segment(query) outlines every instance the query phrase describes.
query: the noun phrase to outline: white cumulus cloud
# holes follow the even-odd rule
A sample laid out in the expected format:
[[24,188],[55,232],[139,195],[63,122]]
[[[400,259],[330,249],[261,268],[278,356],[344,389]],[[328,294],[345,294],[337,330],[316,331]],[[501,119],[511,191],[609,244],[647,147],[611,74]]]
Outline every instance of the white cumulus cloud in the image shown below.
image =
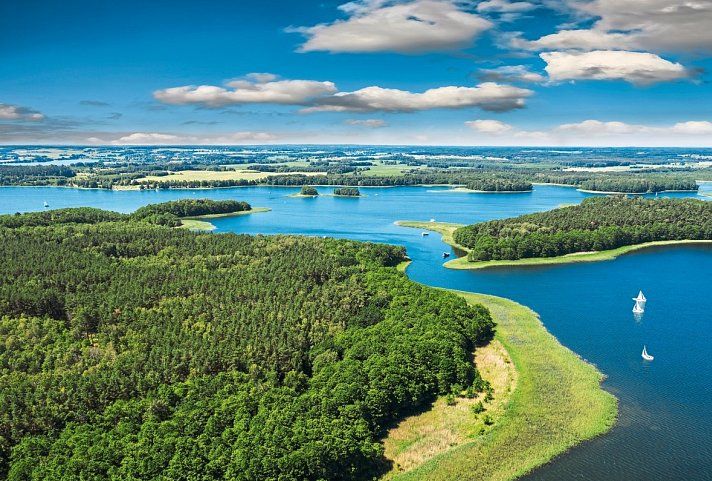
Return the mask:
[[484,120],[479,120],[469,121],[465,122],[466,125],[478,132],[489,134],[493,134],[497,135],[502,134],[509,132],[513,130],[513,126],[509,124],[496,120],[482,119]]
[[516,40],[513,46],[537,50],[554,49],[581,49],[585,50],[600,49],[619,49],[652,51],[660,53],[679,52],[712,52],[712,1],[708,0],[567,0],[563,2],[582,20],[594,20],[590,28],[573,29],[569,26],[556,33],[544,36],[534,41]]
[[525,1],[495,0],[487,0],[479,3],[476,8],[477,12],[488,13],[521,13],[533,10],[537,8],[537,5],[531,2]]
[[354,126],[358,126],[372,128],[381,128],[387,126],[387,124],[384,120],[380,119],[347,119],[345,122],[346,124]]
[[547,52],[539,55],[547,64],[545,69],[551,81],[580,80],[624,80],[637,85],[645,85],[659,82],[676,80],[690,77],[690,72],[681,64],[669,61],[651,53],[603,50],[598,50],[589,52]]
[[289,105],[305,105],[315,98],[336,92],[336,86],[331,82],[307,80],[278,80],[275,75],[262,73],[259,74],[250,74],[243,79],[232,80],[223,87],[207,85],[195,86],[181,86],[154,91],[154,98],[164,103],[178,105],[194,104],[210,107],[220,107],[231,105],[265,103]]
[[301,33],[307,37],[307,41],[298,50],[303,52],[318,51],[341,52],[381,52],[386,51],[409,53],[450,50],[468,46],[483,32],[491,28],[493,24],[488,20],[477,15],[463,11],[460,7],[460,2],[453,0],[416,0],[405,2],[378,0],[362,0],[344,4],[340,8],[350,16],[346,19],[309,27],[290,29],[290,31]]
[[343,112],[347,111],[358,112],[380,111],[393,112],[411,112],[424,110],[445,108],[452,109],[474,107],[489,111],[501,112],[524,107],[525,99],[533,93],[531,90],[490,82],[486,82],[473,87],[448,86],[431,89],[418,93],[395,89],[388,89],[375,86],[365,88],[352,92],[340,92],[334,95],[317,100],[315,105],[304,110],[304,112],[316,112],[320,111]]

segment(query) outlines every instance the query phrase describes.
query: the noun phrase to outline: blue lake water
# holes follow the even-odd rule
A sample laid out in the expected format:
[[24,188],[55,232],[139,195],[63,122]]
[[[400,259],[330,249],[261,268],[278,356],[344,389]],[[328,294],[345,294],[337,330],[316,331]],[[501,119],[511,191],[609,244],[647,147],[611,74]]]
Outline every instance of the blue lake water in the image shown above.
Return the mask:
[[[129,212],[145,204],[189,197],[245,200],[256,206],[272,208],[271,212],[214,220],[218,232],[323,235],[404,245],[413,261],[407,272],[412,279],[430,285],[492,294],[511,298],[536,310],[549,330],[565,345],[596,365],[608,377],[603,386],[620,399],[620,419],[611,433],[583,444],[530,475],[528,479],[547,480],[590,479],[712,479],[712,364],[708,358],[712,337],[712,247],[690,246],[647,250],[607,262],[470,271],[455,271],[442,268],[441,252],[451,250],[434,234],[422,238],[419,231],[395,226],[395,220],[429,220],[468,223],[551,209],[562,205],[576,203],[588,196],[571,188],[538,185],[532,193],[512,194],[481,194],[451,193],[444,187],[363,188],[364,197],[353,199],[324,196],[315,199],[288,197],[299,189],[262,187],[200,190],[132,191],[121,192],[51,188],[0,188],[0,213],[40,210],[46,200],[52,208],[86,206]],[[642,288],[649,300],[643,319],[635,319],[631,311],[634,296]],[[640,355],[644,343],[656,359],[651,363],[644,362]],[[689,193],[671,193],[664,196],[689,197]]]

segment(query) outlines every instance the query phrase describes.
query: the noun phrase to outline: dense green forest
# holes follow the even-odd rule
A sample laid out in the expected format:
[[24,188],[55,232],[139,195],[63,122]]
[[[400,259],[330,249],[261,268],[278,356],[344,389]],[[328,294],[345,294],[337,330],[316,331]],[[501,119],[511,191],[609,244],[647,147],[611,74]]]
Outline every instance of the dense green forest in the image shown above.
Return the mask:
[[63,185],[67,183],[68,179],[75,177],[76,173],[72,168],[64,166],[48,165],[34,165],[26,166],[0,165],[0,185]]
[[470,358],[474,347],[492,337],[494,325],[485,308],[470,307],[460,297],[413,283],[393,267],[405,259],[403,248],[330,239],[202,234],[154,225],[135,217],[85,208],[0,217],[0,409],[0,477],[12,480],[323,480],[370,479],[385,467],[380,438],[388,425],[437,397],[482,384]]
[[356,197],[361,196],[359,189],[355,187],[341,187],[333,189],[333,194],[337,196]]
[[133,216],[139,219],[153,215],[160,214],[170,214],[180,217],[191,217],[208,215],[223,214],[249,211],[251,208],[250,203],[231,200],[221,200],[219,201],[207,199],[182,199],[158,204],[150,204],[140,208],[134,212]]
[[578,205],[501,220],[490,221],[457,229],[454,234],[455,242],[470,249],[469,261],[493,260],[508,260],[538,257],[552,257],[577,252],[598,251],[653,241],[691,239],[712,239],[712,203],[691,199],[648,199],[617,197],[588,198]]
[[473,181],[468,182],[466,186],[469,189],[488,192],[510,192],[531,191],[533,187],[531,182],[526,181],[514,178],[500,177],[495,177],[489,178],[483,177],[483,178]]

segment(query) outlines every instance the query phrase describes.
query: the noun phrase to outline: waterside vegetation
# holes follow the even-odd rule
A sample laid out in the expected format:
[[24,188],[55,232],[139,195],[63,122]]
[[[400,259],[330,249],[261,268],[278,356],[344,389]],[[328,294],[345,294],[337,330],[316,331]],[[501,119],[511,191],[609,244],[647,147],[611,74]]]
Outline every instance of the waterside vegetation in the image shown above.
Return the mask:
[[[617,413],[616,399],[599,386],[604,377],[597,369],[560,344],[542,325],[536,313],[512,301],[493,296],[453,291],[465,298],[472,305],[483,305],[490,311],[498,326],[495,338],[506,350],[505,360],[511,360],[517,372],[509,379],[510,393],[505,382],[494,389],[492,401],[483,405],[484,412],[476,402],[470,408],[471,417],[465,422],[459,419],[462,407],[470,400],[458,400],[456,406],[448,406],[444,399],[435,404],[433,409],[402,422],[386,439],[387,453],[393,453],[395,459],[404,459],[400,471],[396,465],[388,478],[401,481],[508,480],[521,476],[581,442],[606,432],[613,426]],[[439,436],[452,442],[452,446],[443,446],[437,443]],[[506,406],[499,408],[496,401],[501,398],[506,398]],[[427,422],[433,429],[419,429]]]

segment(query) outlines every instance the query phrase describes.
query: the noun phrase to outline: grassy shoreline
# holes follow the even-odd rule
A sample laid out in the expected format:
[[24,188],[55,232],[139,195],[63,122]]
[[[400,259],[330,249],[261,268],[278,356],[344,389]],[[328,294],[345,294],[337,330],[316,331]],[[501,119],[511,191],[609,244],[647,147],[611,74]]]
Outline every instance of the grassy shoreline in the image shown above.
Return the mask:
[[400,481],[441,480],[503,480],[514,479],[527,473],[581,442],[606,432],[613,426],[617,413],[617,400],[599,386],[604,377],[596,368],[559,343],[544,327],[537,314],[526,307],[509,300],[493,296],[456,291],[450,291],[462,296],[470,303],[481,303],[489,309],[497,323],[496,340],[504,346],[517,371],[516,386],[503,413],[496,419],[492,429],[458,446],[438,454],[414,469],[388,478]]
[[[566,264],[582,262],[593,262],[613,260],[622,255],[647,248],[663,246],[693,244],[711,244],[712,240],[668,240],[666,241],[656,241],[619,247],[615,249],[591,252],[573,253],[555,257],[543,257],[512,260],[499,260],[471,262],[464,256],[446,262],[444,266],[451,269],[462,270],[470,270],[497,267],[513,267],[539,265],[545,265]],[[442,234],[443,242],[467,253],[469,249],[456,243],[453,238],[453,232],[463,224],[433,222],[397,221],[396,225],[405,227],[425,229]]]
[[181,218],[181,224],[180,228],[183,228],[195,231],[211,231],[216,229],[215,225],[204,219],[211,219],[238,216],[271,211],[271,208],[259,207],[255,207],[250,210],[219,214],[211,214]]

